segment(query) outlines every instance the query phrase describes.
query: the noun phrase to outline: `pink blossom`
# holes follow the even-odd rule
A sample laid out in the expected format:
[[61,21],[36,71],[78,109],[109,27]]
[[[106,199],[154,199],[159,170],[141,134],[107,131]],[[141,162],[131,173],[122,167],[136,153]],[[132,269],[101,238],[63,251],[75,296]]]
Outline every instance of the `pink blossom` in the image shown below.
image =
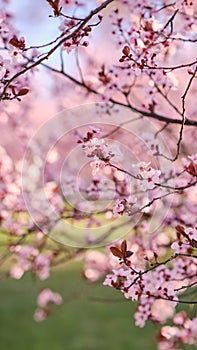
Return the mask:
[[95,137],[91,139],[83,144],[83,149],[84,149],[87,156],[90,157],[96,157],[101,160],[109,160],[114,156],[113,152],[108,145],[104,140],[105,139],[99,139]]
[[139,178],[138,183],[141,189],[144,191],[152,189],[156,186],[157,183],[160,183],[160,179],[161,171],[159,170],[157,170],[151,167],[150,162],[147,163],[143,162],[142,162],[137,164],[136,163],[135,167],[138,171],[137,177]]
[[44,308],[50,303],[55,303],[53,304],[59,305],[61,304],[63,300],[60,294],[52,292],[53,291],[48,288],[44,288],[39,294],[37,300],[38,305],[40,308]]
[[179,326],[184,325],[185,322],[187,318],[187,315],[185,311],[182,311],[176,314],[175,315],[173,319],[174,324],[179,325]]
[[123,215],[124,212],[126,208],[126,203],[127,203],[126,199],[117,199],[113,207],[113,213],[114,217],[120,216]]
[[176,241],[171,244],[171,248],[177,253],[186,253],[189,246],[189,244],[185,242],[180,241]]
[[23,60],[23,55],[22,57],[21,51],[15,48],[11,51],[10,52],[10,56],[11,56],[14,63],[17,62],[19,62]]
[[167,326],[163,326],[161,329],[161,335],[168,340],[169,340],[175,337],[178,332],[178,327]]
[[188,233],[189,238],[192,240],[193,240],[197,241],[197,229],[195,228],[186,228],[185,231],[187,235]]
[[23,276],[24,272],[24,269],[19,266],[15,265],[11,267],[10,270],[10,276],[15,279],[19,279]]
[[46,254],[40,254],[35,258],[34,262],[33,267],[34,270],[41,280],[43,280],[47,279],[50,275],[50,260],[47,256]]
[[117,278],[116,276],[112,274],[108,274],[105,279],[103,283],[103,285],[106,285],[111,287],[113,282],[114,283],[115,283]]
[[146,320],[147,320],[151,313],[150,305],[147,299],[147,303],[145,304],[140,304],[138,307],[137,311],[134,316],[135,320],[135,324],[141,328],[143,328],[145,324]]
[[99,171],[102,166],[102,162],[100,160],[96,159],[94,160],[96,161],[91,162],[90,165],[92,169],[92,175],[95,176]]
[[50,264],[51,254],[46,253],[42,254],[39,254],[39,252],[37,248],[36,248],[32,245],[27,245],[21,246],[19,245],[13,248],[9,248],[16,254],[17,261],[17,263],[10,271],[10,275],[14,278],[20,278],[23,274],[24,272],[32,269],[39,277],[42,280],[46,279],[49,277],[50,273]]
[[[174,305],[171,301],[158,299],[154,301],[151,307],[151,317],[155,320],[162,323],[166,321],[168,318],[172,318],[174,314],[175,310],[175,306]],[[161,311],[162,309],[162,313]]]
[[87,279],[93,282],[97,280],[102,276],[109,270],[110,266],[108,258],[106,255],[100,252],[93,250],[89,250],[85,255],[85,259],[84,274]]
[[36,322],[40,322],[44,321],[47,317],[48,316],[47,311],[41,308],[37,308],[35,311],[34,315],[34,319]]

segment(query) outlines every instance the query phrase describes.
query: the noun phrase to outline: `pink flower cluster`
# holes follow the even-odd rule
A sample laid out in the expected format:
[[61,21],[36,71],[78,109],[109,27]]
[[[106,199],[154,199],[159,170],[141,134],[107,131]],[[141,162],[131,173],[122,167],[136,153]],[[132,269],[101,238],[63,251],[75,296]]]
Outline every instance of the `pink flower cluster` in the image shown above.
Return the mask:
[[104,253],[94,250],[89,250],[85,255],[84,275],[89,281],[94,282],[96,281],[105,274],[107,273],[111,266],[108,257]]
[[10,272],[10,276],[16,279],[20,279],[23,276],[24,272],[31,270],[33,272],[42,280],[44,280],[48,278],[50,274],[50,261],[52,256],[50,252],[40,253],[39,250],[29,243],[28,245],[22,245],[24,246],[19,245],[13,246],[10,247],[10,251],[15,254],[16,259],[17,263],[11,267]]
[[[112,269],[112,273],[108,274],[105,279],[104,284],[119,290],[124,294],[125,298],[130,299],[134,301],[138,301],[137,311],[135,315],[136,325],[143,327],[145,323],[148,319],[158,322],[163,322],[174,314],[176,305],[179,301],[179,294],[190,285],[195,285],[197,282],[196,278],[197,264],[197,260],[191,254],[191,245],[182,253],[176,253],[170,258],[158,263],[158,255],[154,252],[155,263],[151,263],[151,261],[148,257],[144,257],[144,267],[142,267],[142,261],[138,260],[134,254],[129,258],[123,258],[122,254],[116,247],[112,247],[111,250],[114,255],[119,257],[121,267]],[[160,312],[158,311],[160,306],[165,310],[161,316]],[[172,263],[169,267],[165,264]],[[149,262],[146,265],[145,261]],[[174,242],[172,246],[174,249]],[[140,256],[138,251],[137,254]]]
[[35,321],[40,322],[46,319],[50,313],[49,304],[53,304],[58,305],[62,304],[63,300],[60,294],[58,293],[54,293],[51,289],[47,288],[44,288],[39,294],[37,300],[38,307],[35,312],[34,315],[34,317]]
[[156,186],[156,184],[160,183],[160,179],[161,171],[159,170],[157,170],[151,167],[150,163],[145,163],[144,162],[137,164],[136,167],[139,167],[139,175],[138,173],[139,182],[138,180],[139,185],[143,191],[146,191],[152,189]]
[[177,344],[180,343],[194,345],[197,343],[197,317],[190,319],[187,315],[185,311],[182,311],[174,315],[173,320],[173,326],[165,326],[161,327],[158,346],[158,350],[172,350],[177,349]]
[[124,211],[125,212],[127,204],[127,200],[125,199],[117,199],[114,205],[113,209],[113,213],[114,217],[120,216],[123,215]]
[[114,155],[107,144],[104,139],[99,139],[95,137],[83,144],[83,148],[87,156],[92,158],[97,158],[104,161],[109,161]]

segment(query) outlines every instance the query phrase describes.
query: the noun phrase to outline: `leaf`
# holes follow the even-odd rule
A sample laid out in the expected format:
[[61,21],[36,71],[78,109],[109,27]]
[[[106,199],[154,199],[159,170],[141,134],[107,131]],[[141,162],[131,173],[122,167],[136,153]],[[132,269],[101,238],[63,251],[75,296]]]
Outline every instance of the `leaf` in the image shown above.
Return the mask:
[[17,95],[15,90],[15,86],[11,85],[10,84],[10,88],[11,90],[13,95],[16,96]]
[[126,56],[128,56],[130,52],[130,49],[128,45],[124,46],[124,47],[122,51],[122,53]]
[[53,9],[54,11],[54,16],[59,16],[60,14],[59,4],[60,0],[53,0],[55,1],[50,0],[46,0]]
[[194,162],[191,162],[187,168],[186,169],[186,170],[189,174],[193,176],[197,176],[197,171],[196,166]]
[[179,225],[176,226],[177,234],[179,234],[179,236],[182,235],[190,241],[191,241],[189,237],[186,233],[183,226]]
[[127,249],[127,244],[126,240],[123,240],[121,244],[121,250],[123,254],[125,254]]
[[12,35],[14,36],[10,39],[9,43],[13,46],[21,50],[24,50],[25,46],[25,42],[24,38],[22,38],[19,40],[16,35]]
[[116,247],[110,247],[110,249],[113,255],[120,258],[121,260],[123,256],[123,255],[121,251]]
[[177,232],[185,236],[185,234],[184,227],[180,225],[177,225],[176,228]]
[[133,252],[132,252],[128,250],[127,252],[126,250],[126,258],[128,258],[133,255]]
[[17,94],[17,96],[22,96],[26,95],[29,91],[29,89],[24,87],[25,88],[21,88]]
[[10,40],[9,42],[12,46],[17,47],[18,47],[18,40],[15,34]]

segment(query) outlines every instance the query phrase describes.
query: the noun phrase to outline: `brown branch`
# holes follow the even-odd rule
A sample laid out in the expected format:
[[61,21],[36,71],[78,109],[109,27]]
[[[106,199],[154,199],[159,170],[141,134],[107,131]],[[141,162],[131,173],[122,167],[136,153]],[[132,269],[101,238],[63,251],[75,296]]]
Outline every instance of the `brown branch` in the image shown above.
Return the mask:
[[[155,112],[149,112],[138,108],[133,106],[129,103],[128,104],[115,100],[112,98],[110,98],[109,101],[110,102],[117,105],[127,108],[135,113],[137,113],[144,117],[151,118],[165,123],[178,125],[182,123],[181,119],[171,118],[162,115]],[[98,92],[98,91],[91,87],[65,72],[66,71],[63,72],[44,63],[42,63],[42,66],[50,70],[55,73],[60,74],[64,76],[74,83],[81,87],[85,89],[90,93],[91,93],[102,96],[102,94]],[[185,119],[185,125],[188,126],[197,126],[197,121],[186,118]]]
[[186,110],[185,105],[186,97],[188,93],[192,83],[195,77],[197,70],[197,65],[192,75],[186,88],[184,93],[181,98],[182,98],[182,121],[180,130],[179,134],[179,138],[177,144],[177,151],[175,157],[174,156],[173,161],[177,160],[178,157],[180,152],[180,148],[183,136],[183,131],[185,123],[186,118],[185,116],[185,112]]
[[[12,253],[9,249],[7,250],[1,255],[0,260],[0,266],[3,265],[3,264],[10,255],[12,255]],[[25,241],[26,235],[24,235],[26,234],[22,235],[18,241],[12,244],[14,245],[18,245],[22,243],[23,243],[24,239]]]
[[141,212],[145,209],[148,208],[155,202],[175,193],[177,193],[177,191],[171,191],[173,192],[164,193],[166,194],[156,197],[155,197],[145,205],[140,208],[134,212],[128,213],[129,216],[132,216]]
[[174,289],[174,291],[178,291],[192,287],[196,285],[197,283],[197,281],[194,282],[188,285],[185,285],[179,288]]
[[151,295],[149,296],[153,297],[157,299],[160,299],[169,301],[179,303],[188,304],[192,305],[190,304],[197,304],[197,301],[194,301],[190,300],[192,301],[187,300],[189,301],[177,299],[164,298],[166,297],[158,296]]
[[166,101],[179,115],[181,115],[181,111],[178,110],[178,109],[168,97],[167,94],[166,94],[160,89],[158,85],[155,81],[151,74],[150,75],[150,76],[158,92]]
[[113,168],[114,168],[119,171],[124,173],[125,174],[126,174],[135,179],[140,180],[139,177],[138,177],[131,173],[113,164],[109,162],[109,163],[106,164],[108,165]]
[[[197,64],[197,60],[191,62],[183,64],[180,64],[176,66],[151,66],[146,63],[144,63],[143,67],[148,69],[155,70],[162,70],[171,72],[172,71],[176,70],[190,67],[196,64]],[[135,59],[131,57],[130,56],[130,61],[138,65],[138,61]],[[132,67],[129,65],[125,68],[124,66],[123,69],[127,69]],[[158,42],[153,45],[156,45],[160,44],[163,42]]]
[[165,188],[170,189],[177,191],[182,191],[196,185],[197,183],[197,181],[195,181],[193,182],[188,184],[184,186],[177,187],[169,186],[171,185],[166,185],[158,183],[154,183],[155,185],[156,186]]
[[149,268],[144,271],[140,271],[134,280],[128,287],[129,288],[133,286],[137,281],[142,276],[147,273],[153,270],[162,265],[164,265],[171,261],[176,259],[178,257],[182,256],[196,258],[197,260],[197,256],[192,254],[176,253],[174,255],[167,259],[161,262],[156,264],[150,268]]
[[142,116],[137,117],[132,119],[130,119],[124,122],[122,122],[116,127],[112,130],[102,136],[102,138],[106,138],[112,135],[117,132],[117,131],[121,129],[122,126],[132,123],[138,120],[142,119]]
[[76,49],[75,55],[77,68],[78,68],[79,75],[81,79],[82,83],[85,83],[83,74],[79,58],[78,46]]
[[174,255],[167,259],[159,263],[158,263],[150,268],[149,268],[142,272],[143,271],[140,271],[134,280],[128,287],[128,289],[134,285],[140,277],[147,273],[148,273],[148,272],[153,270],[159,266],[164,265],[173,260],[177,258],[178,256],[178,254],[174,254]]

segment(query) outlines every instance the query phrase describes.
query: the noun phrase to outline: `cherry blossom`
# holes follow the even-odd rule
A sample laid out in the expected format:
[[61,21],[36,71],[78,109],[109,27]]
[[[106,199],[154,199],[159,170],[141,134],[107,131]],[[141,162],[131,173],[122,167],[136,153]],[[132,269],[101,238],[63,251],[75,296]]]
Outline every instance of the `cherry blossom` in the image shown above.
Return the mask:
[[36,309],[34,315],[34,320],[38,322],[40,322],[46,319],[48,316],[50,312],[50,311],[48,308],[49,304],[53,304],[58,305],[62,304],[63,300],[60,294],[58,293],[54,293],[51,289],[47,288],[44,288],[39,294],[37,299],[37,303],[39,308]]
[[10,274],[13,278],[19,279],[23,274],[24,272],[29,270],[31,269],[38,275],[41,280],[44,280],[48,278],[50,274],[50,256],[51,255],[47,256],[47,253],[43,254],[39,254],[39,250],[32,245],[21,246],[19,245],[15,247],[11,247],[10,250],[16,254],[17,261],[17,265],[11,267]]
[[39,308],[37,310],[36,308],[34,315],[34,319],[36,322],[40,322],[45,320],[47,317],[48,316],[46,310]]
[[60,305],[62,302],[62,298],[59,293],[55,293],[51,290],[47,288],[41,291],[38,296],[37,301],[39,307],[44,308],[50,303],[55,303],[53,304]]
[[118,216],[123,215],[124,212],[126,208],[126,203],[127,203],[126,199],[119,200],[119,198],[115,203],[113,209],[113,214],[115,217]]

